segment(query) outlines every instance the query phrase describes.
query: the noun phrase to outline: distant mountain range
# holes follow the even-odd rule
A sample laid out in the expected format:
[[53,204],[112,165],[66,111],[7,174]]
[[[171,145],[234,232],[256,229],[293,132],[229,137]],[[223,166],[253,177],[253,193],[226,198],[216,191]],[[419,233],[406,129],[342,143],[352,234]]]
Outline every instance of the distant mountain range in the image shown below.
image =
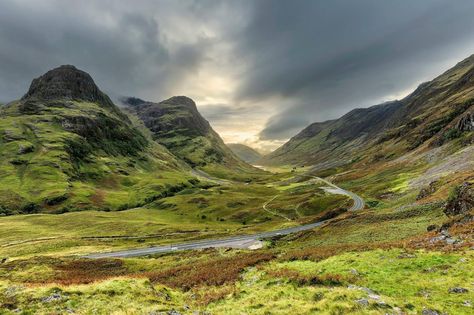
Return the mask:
[[262,158],[262,154],[261,154],[254,149],[246,145],[237,143],[230,143],[226,145],[234,152],[234,154],[244,161],[248,163],[253,164],[257,162]]
[[165,147],[192,167],[203,170],[210,174],[223,178],[234,179],[243,179],[260,170],[251,166],[240,159],[226,146],[218,134],[213,130],[208,121],[201,116],[193,100],[184,96],[176,96],[158,103],[146,101],[136,98],[124,98],[122,102],[132,114],[136,115],[151,132],[153,139]]
[[96,85],[90,75],[68,64],[50,71],[33,81],[27,93],[19,100],[0,107],[0,214],[47,212],[58,213],[86,209],[115,210],[137,207],[196,185],[200,182],[191,175],[191,167],[197,167],[218,175],[235,179],[248,179],[252,172],[261,172],[237,158],[224,144],[220,138],[198,112],[193,101],[185,97],[177,97],[158,103],[128,100],[136,116],[123,112]]
[[358,162],[366,164],[376,160],[392,160],[414,150],[421,151],[455,141],[465,146],[474,143],[472,133],[474,126],[474,55],[461,62],[432,81],[421,84],[415,91],[403,99],[366,108],[355,109],[340,118],[328,121],[313,123],[276,150],[263,158],[260,163],[271,165],[314,165],[321,170]]

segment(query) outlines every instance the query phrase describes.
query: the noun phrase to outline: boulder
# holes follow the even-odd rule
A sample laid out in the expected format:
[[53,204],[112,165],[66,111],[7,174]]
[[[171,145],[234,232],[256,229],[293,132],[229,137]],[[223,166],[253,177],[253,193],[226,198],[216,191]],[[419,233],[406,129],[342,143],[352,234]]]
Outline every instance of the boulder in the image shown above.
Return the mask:
[[463,115],[457,124],[455,128],[461,131],[474,131],[474,114],[472,113],[466,113],[464,116]]
[[469,290],[465,288],[459,287],[454,287],[449,289],[449,293],[453,293],[460,294],[469,292]]
[[449,216],[454,216],[467,213],[474,209],[474,185],[468,182],[464,182],[461,186],[456,187],[451,197],[449,198],[445,208],[444,213]]

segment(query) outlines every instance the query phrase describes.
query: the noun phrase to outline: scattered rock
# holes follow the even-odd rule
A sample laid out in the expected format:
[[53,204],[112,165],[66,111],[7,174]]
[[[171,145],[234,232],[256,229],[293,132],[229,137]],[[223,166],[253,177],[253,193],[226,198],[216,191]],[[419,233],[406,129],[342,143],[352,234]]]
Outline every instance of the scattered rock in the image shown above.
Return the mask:
[[459,287],[454,287],[449,289],[449,293],[453,293],[460,294],[469,292],[469,290],[465,288]]
[[379,295],[375,294],[370,294],[367,296],[371,299],[375,300],[380,301],[381,297]]
[[463,302],[463,306],[470,307],[472,307],[472,304],[470,300],[467,300]]
[[42,302],[47,303],[49,303],[60,300],[63,298],[61,294],[57,293],[53,293],[53,294],[49,296],[42,299]]
[[5,262],[9,259],[6,257],[4,259],[3,257],[0,261],[1,264],[7,263]]
[[365,292],[370,295],[376,295],[376,293],[372,290],[370,288],[362,287],[354,285],[353,286],[352,284],[347,287],[349,289],[356,290],[360,290]]
[[358,299],[354,301],[363,306],[367,306],[369,305],[369,301],[367,299],[363,298],[360,299]]
[[446,243],[450,245],[455,244],[459,242],[461,242],[457,240],[452,238],[446,238]]
[[472,113],[466,113],[459,121],[456,126],[456,129],[462,131],[473,131],[474,129],[474,114]]
[[440,230],[442,231],[440,232],[442,236],[446,237],[444,238],[450,237],[451,237],[451,236],[447,230],[443,229],[444,230]]
[[173,309],[174,310],[166,311],[167,312],[159,311],[152,311],[148,314],[151,315],[181,315],[181,313]]
[[21,144],[19,145],[18,154],[25,154],[30,153],[34,151],[34,146],[32,145],[23,145]]
[[402,253],[397,257],[400,259],[415,258],[416,258],[416,255],[415,254],[407,253]]
[[359,276],[360,275],[358,271],[356,269],[352,269],[351,268],[350,273],[356,276]]
[[429,196],[435,192],[437,188],[437,181],[433,181],[427,186],[422,188],[416,198],[416,200],[420,200],[424,198]]
[[428,309],[423,309],[422,311],[422,315],[441,315],[441,313],[436,310]]

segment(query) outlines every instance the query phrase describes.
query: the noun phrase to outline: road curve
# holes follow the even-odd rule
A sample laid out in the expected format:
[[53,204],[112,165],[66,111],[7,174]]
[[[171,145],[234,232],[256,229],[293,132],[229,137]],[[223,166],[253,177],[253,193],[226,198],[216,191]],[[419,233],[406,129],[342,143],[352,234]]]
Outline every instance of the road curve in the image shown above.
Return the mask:
[[[320,226],[329,221],[330,220],[324,220],[318,222],[289,228],[265,232],[249,235],[243,235],[219,239],[195,241],[168,245],[134,249],[111,252],[89,254],[83,257],[92,259],[105,258],[120,258],[144,256],[153,254],[166,253],[177,251],[224,247],[243,247],[247,244],[249,245],[260,240],[277,236],[282,236],[298,232],[309,230]],[[354,202],[349,211],[356,211],[364,208],[364,202],[362,198],[355,194],[339,187],[319,177],[311,176],[312,177],[322,181],[332,188],[335,193],[343,194],[348,196],[353,199]]]

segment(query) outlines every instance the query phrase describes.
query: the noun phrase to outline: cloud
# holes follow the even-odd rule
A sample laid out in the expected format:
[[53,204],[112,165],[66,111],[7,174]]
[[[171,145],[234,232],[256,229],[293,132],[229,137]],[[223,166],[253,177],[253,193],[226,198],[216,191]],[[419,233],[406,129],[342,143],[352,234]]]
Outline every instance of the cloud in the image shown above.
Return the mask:
[[24,94],[33,78],[61,64],[73,64],[90,73],[101,88],[115,98],[125,95],[156,101],[175,95],[186,95],[194,99],[205,116],[227,142],[239,141],[267,148],[278,145],[312,122],[335,118],[356,107],[366,107],[406,93],[422,81],[432,78],[474,51],[474,1],[458,0],[455,5],[446,0],[394,1],[362,0],[335,0],[331,1],[309,0],[288,1],[283,0],[235,1],[202,0],[162,1],[147,0],[129,1],[86,0],[79,2],[56,0],[3,0],[0,5],[0,102],[15,100]]
[[244,79],[236,92],[236,101],[260,101],[272,97],[279,97],[282,105],[275,115],[269,119],[265,128],[260,134],[262,139],[283,139],[292,135],[296,127],[303,128],[307,120],[319,121],[337,117],[355,107],[366,107],[382,101],[388,95],[397,94],[437,74],[454,59],[467,57],[473,48],[474,32],[474,20],[469,17],[474,7],[473,1],[458,1],[455,6],[445,1],[335,1],[329,3],[325,1],[258,1],[253,17],[240,38],[238,54],[245,54],[248,64]]

